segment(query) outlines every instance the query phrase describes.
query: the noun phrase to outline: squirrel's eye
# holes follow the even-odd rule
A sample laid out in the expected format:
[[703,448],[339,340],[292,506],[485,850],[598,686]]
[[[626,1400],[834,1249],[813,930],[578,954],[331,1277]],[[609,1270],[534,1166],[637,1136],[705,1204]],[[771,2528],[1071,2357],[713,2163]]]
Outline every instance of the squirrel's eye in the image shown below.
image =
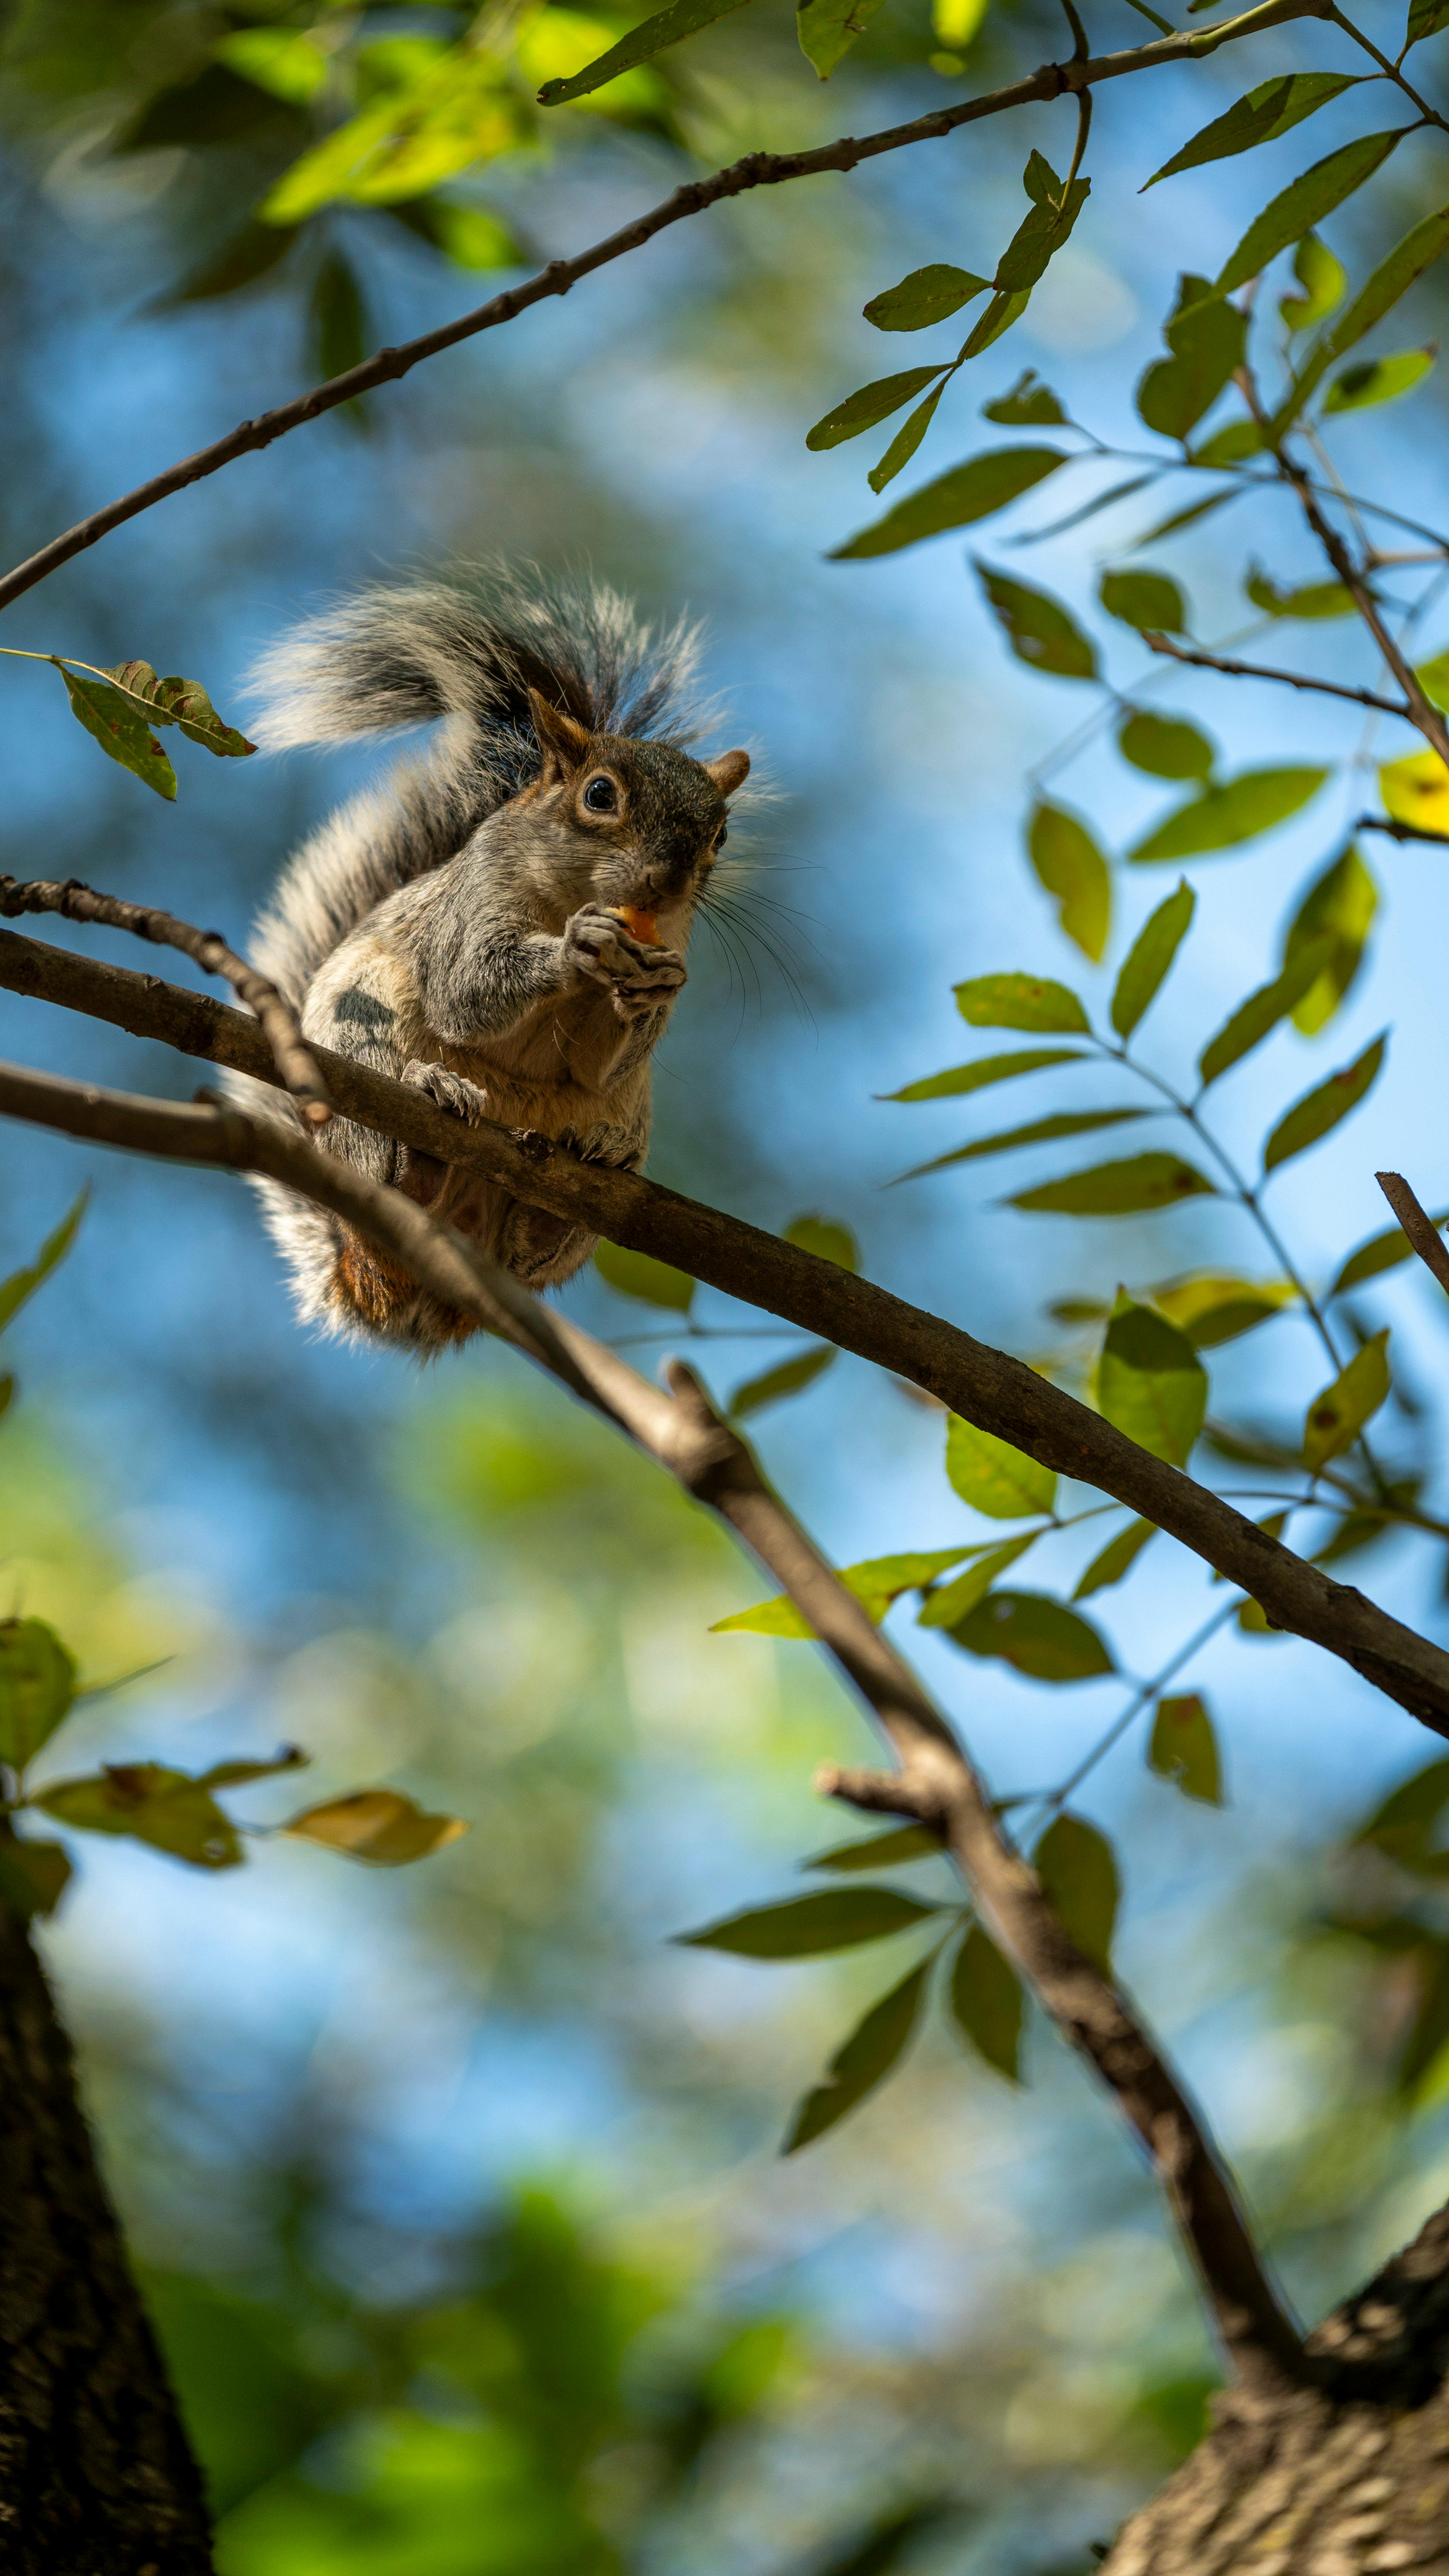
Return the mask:
[[584,791],[583,801],[586,808],[595,813],[608,813],[616,810],[617,796],[614,784],[607,776],[598,775],[589,781]]

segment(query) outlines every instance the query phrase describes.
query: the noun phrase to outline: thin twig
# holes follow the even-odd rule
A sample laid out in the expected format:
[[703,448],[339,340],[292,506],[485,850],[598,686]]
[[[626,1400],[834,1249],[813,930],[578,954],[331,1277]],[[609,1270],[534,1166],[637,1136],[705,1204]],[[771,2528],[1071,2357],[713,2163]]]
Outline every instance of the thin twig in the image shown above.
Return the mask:
[[281,436],[385,383],[396,381],[422,361],[510,320],[539,302],[567,293],[579,280],[639,248],[674,224],[748,191],[826,172],[849,172],[863,162],[931,139],[941,139],[965,125],[1136,72],[1198,59],[1227,42],[1306,16],[1327,17],[1330,0],[1270,0],[1219,26],[1172,34],[1144,46],[1083,62],[1052,63],[992,93],[860,138],[844,137],[814,149],[790,154],[750,153],[707,179],[686,182],[650,211],[571,258],[554,260],[530,279],[442,327],[373,356],[297,398],[239,426],[60,534],[0,580],[1,609],[113,529],[248,453],[264,449]]
[[1141,639],[1154,654],[1165,655],[1177,662],[1218,671],[1226,675],[1278,682],[1298,689],[1346,699],[1413,722],[1410,708],[1404,702],[1390,700],[1374,692],[1268,666],[1262,666],[1202,649],[1182,647],[1163,633],[1144,631]]
[[1375,1177],[1414,1251],[1434,1275],[1439,1284],[1449,1293],[1449,1253],[1439,1232],[1404,1177],[1396,1172],[1378,1171]]
[[[1092,1485],[1163,1528],[1261,1603],[1274,1624],[1334,1653],[1436,1732],[1449,1737],[1449,1655],[1361,1594],[1294,1555],[1211,1490],[1156,1457],[1027,1365],[837,1265],[637,1175],[586,1162],[547,1138],[482,1122],[465,1128],[419,1091],[325,1049],[317,1054],[339,1113],[437,1159],[475,1169],[516,1199],[570,1218],[621,1246],[653,1254],[725,1293],[879,1365],[1059,1472]],[[0,932],[0,986],[52,1001],[274,1084],[278,1078],[256,1022],[218,1002],[12,933]]]
[[99,893],[76,880],[24,882],[0,875],[0,915],[9,918],[35,913],[53,913],[77,922],[116,928],[187,955],[206,972],[226,980],[256,1018],[267,1038],[281,1081],[298,1106],[304,1124],[315,1130],[327,1124],[333,1115],[331,1097],[313,1051],[303,1037],[294,1012],[272,982],[233,951],[218,932],[201,930],[156,907],[145,907]]
[[1434,831],[1399,820],[1364,814],[1358,817],[1353,829],[1376,832],[1401,843],[1421,842],[1449,848],[1449,834]]
[[[0,1111],[99,1142],[271,1177],[337,1213],[408,1267],[419,1283],[502,1335],[623,1429],[738,1535],[796,1604],[835,1663],[882,1725],[903,1767],[884,1787],[911,1812],[933,1820],[1058,2029],[1093,2064],[1148,2151],[1199,2271],[1230,2361],[1246,2386],[1266,2392],[1313,2378],[1300,2338],[1268,2279],[1237,2200],[1200,2118],[1124,1994],[1069,1938],[1035,1875],[1006,1842],[979,1777],[919,1682],[765,1482],[746,1443],[721,1418],[688,1367],[672,1363],[667,1395],[569,1321],[549,1317],[518,1284],[396,1190],[368,1181],[329,1155],[225,1103],[188,1107],[101,1091],[16,1068],[0,1067]],[[834,1796],[855,1797],[856,1774],[834,1771],[821,1783]]]

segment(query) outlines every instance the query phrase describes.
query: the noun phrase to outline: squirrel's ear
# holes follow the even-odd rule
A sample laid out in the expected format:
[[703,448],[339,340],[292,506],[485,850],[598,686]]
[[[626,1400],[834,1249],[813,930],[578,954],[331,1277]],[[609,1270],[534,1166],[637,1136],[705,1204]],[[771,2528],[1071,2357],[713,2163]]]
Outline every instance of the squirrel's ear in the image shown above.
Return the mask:
[[723,796],[727,798],[735,792],[749,774],[750,758],[746,750],[735,748],[703,764]]
[[528,694],[534,728],[544,754],[545,778],[550,765],[550,753],[554,756],[566,776],[571,776],[581,764],[587,752],[590,739],[588,729],[562,709],[550,705],[536,689],[530,688]]

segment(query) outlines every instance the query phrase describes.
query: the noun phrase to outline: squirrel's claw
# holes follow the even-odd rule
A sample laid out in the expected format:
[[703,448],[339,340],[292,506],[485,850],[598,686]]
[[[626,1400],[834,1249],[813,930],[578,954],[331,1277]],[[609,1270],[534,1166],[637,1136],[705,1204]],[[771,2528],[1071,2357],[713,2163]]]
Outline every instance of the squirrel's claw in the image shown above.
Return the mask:
[[487,1120],[489,1114],[488,1096],[485,1091],[464,1077],[437,1063],[411,1059],[404,1068],[402,1078],[404,1082],[427,1093],[439,1107],[471,1126]]

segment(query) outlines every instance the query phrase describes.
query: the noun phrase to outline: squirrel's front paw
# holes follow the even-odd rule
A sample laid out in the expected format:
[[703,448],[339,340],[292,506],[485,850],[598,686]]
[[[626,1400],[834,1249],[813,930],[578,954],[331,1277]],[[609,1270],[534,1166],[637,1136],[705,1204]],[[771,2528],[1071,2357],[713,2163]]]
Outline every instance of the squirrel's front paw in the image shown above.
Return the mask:
[[676,951],[640,942],[627,931],[617,915],[598,904],[582,906],[568,921],[562,936],[566,963],[576,972],[610,990],[620,1016],[632,1019],[669,1001],[688,978],[684,960]]
[[404,1082],[425,1092],[441,1108],[470,1125],[485,1121],[490,1114],[487,1093],[467,1079],[436,1063],[414,1059],[406,1064],[402,1077]]

